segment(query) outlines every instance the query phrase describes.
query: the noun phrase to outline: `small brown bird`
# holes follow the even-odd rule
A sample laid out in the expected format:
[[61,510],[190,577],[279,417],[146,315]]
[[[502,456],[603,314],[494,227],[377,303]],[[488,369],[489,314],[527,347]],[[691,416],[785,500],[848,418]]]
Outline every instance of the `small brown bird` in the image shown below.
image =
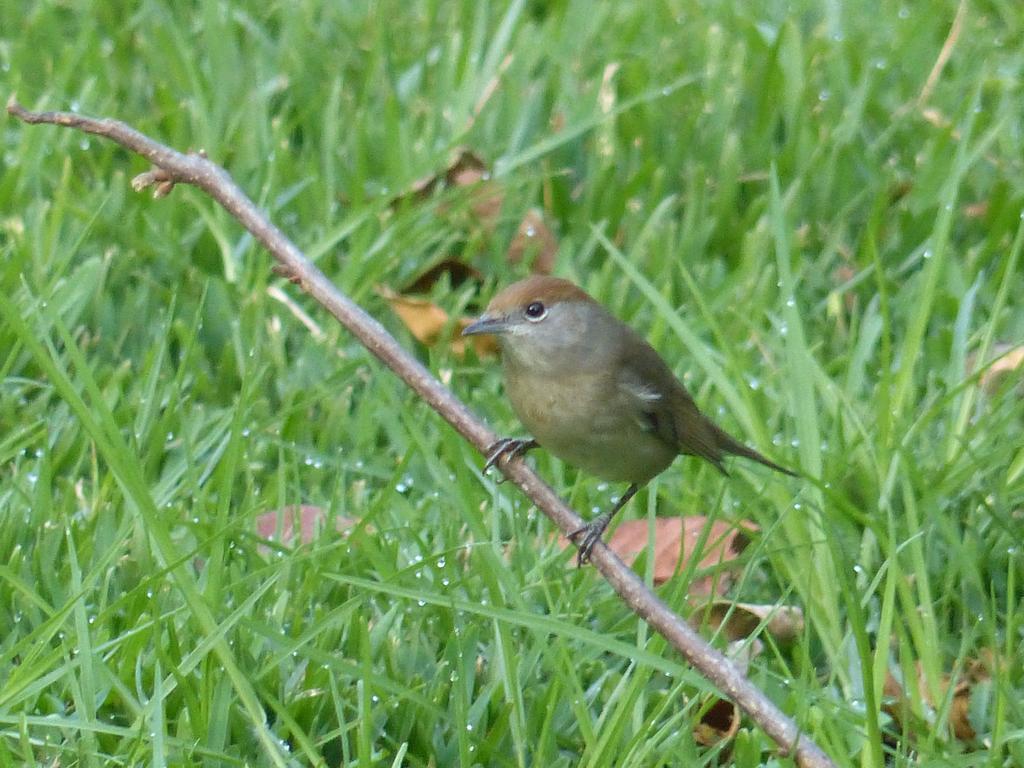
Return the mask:
[[700,455],[724,474],[723,455],[744,456],[790,476],[795,474],[731,437],[700,412],[690,394],[651,346],[640,335],[612,315],[584,291],[565,279],[536,275],[509,286],[493,298],[483,315],[463,330],[463,335],[494,334],[500,343],[507,396],[533,439],[505,438],[496,442],[488,452],[485,469],[504,457],[516,457],[539,445],[568,463],[604,479],[631,483],[612,508],[569,536],[579,547],[578,564],[585,563],[612,518],[648,481],[668,467],[678,454]]

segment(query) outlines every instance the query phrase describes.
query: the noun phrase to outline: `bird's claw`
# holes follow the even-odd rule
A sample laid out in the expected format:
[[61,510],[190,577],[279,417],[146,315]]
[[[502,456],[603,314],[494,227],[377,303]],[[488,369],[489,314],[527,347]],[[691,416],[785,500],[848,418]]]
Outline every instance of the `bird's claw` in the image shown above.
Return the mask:
[[[520,456],[538,445],[535,440],[528,438],[501,438],[489,447],[483,468],[484,472],[494,466],[503,458],[507,461]],[[499,479],[499,483],[504,481]]]
[[569,540],[578,546],[577,564],[578,568],[590,562],[593,549],[602,539],[603,534],[609,524],[611,515],[601,515],[568,535]]

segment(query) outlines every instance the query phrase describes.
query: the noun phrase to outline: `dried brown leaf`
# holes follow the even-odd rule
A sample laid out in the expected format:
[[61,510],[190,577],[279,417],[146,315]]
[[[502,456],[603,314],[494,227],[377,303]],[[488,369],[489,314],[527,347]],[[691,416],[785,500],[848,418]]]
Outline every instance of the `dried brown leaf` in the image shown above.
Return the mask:
[[492,233],[498,223],[504,200],[504,191],[500,184],[494,181],[484,181],[479,184],[472,194],[470,209],[480,225],[486,232]]
[[442,180],[448,186],[466,186],[487,177],[487,164],[474,152],[468,148],[459,146],[455,148],[450,155],[448,164],[443,171],[430,174],[419,179],[411,184],[408,191],[396,198],[395,203],[410,195],[421,199],[430,195]]
[[426,346],[433,346],[440,340],[442,331],[449,323],[449,314],[430,300],[402,295],[386,286],[377,286],[378,293],[387,300],[392,309],[415,338]]
[[895,204],[910,194],[913,190],[913,183],[908,180],[902,180],[894,183],[889,192],[889,200],[890,204]]
[[725,740],[733,738],[738,731],[741,720],[741,715],[737,706],[730,701],[715,697],[703,712],[698,722],[693,729],[694,739],[703,746],[710,747],[714,746]]
[[[844,286],[856,276],[857,272],[850,264],[844,262],[838,265],[832,272],[832,283],[838,288]],[[847,313],[853,312],[856,307],[857,296],[855,292],[848,290],[842,294],[842,301]],[[833,290],[833,295],[837,292]]]
[[[654,522],[654,584],[660,585],[687,567],[707,526],[712,526],[702,549],[696,570],[717,569],[735,560],[749,543],[748,535],[758,530],[757,525],[745,521],[739,526],[721,521],[711,521],[703,516],[656,518]],[[627,563],[632,564],[641,553],[647,550],[649,529],[648,520],[629,520],[619,525],[607,542],[609,547]],[[691,597],[725,593],[732,584],[732,575],[727,571],[719,571],[694,580],[688,590]],[[560,537],[559,542],[562,547],[570,545],[566,537]]]
[[456,148],[453,160],[445,171],[445,182],[450,186],[468,186],[489,177],[489,170],[486,162],[472,150],[464,146]]
[[[1007,376],[1016,375],[1019,370],[1024,367],[1024,346],[1015,346],[1001,342],[995,346],[996,359],[988,367],[981,376],[980,385],[987,393],[992,394],[1000,387]],[[977,366],[977,355],[973,354],[968,357],[966,368],[969,375]]]
[[443,340],[449,344],[454,354],[464,356],[469,342],[480,357],[496,354],[498,345],[493,337],[485,335],[466,337],[461,337],[461,331],[473,321],[471,318],[459,318],[452,326],[449,332],[445,335],[444,330],[449,327],[449,315],[445,310],[427,299],[405,296],[386,286],[378,286],[377,291],[386,300],[402,322],[417,340],[427,346],[433,346]]
[[989,200],[983,200],[964,205],[963,212],[966,218],[973,219],[978,219],[986,217],[989,211],[990,205]]
[[538,274],[549,274],[553,271],[559,246],[558,240],[545,223],[542,212],[538,209],[534,208],[527,211],[517,230],[509,246],[507,257],[510,264],[518,264],[528,256],[533,257],[531,272]]
[[778,642],[787,643],[794,641],[803,633],[805,624],[802,610],[798,607],[773,604],[736,603],[728,600],[715,599],[693,613],[691,620],[697,622],[704,622],[715,631],[720,631],[731,641],[737,641],[750,637],[763,623],[764,631]]
[[[428,197],[440,186],[451,188],[463,188],[476,187],[471,192],[470,211],[487,232],[491,232],[496,226],[504,199],[504,192],[502,186],[491,178],[489,169],[486,162],[468,147],[457,147],[450,156],[449,163],[443,171],[426,176],[412,183],[408,191],[395,198],[392,202],[392,208],[409,198],[422,200]],[[439,209],[446,210],[447,205]]]
[[970,701],[972,686],[968,684],[961,684],[956,687],[949,711],[949,722],[955,737],[962,741],[973,741],[977,735],[969,719]]
[[[741,713],[737,705],[729,700],[710,695],[702,709],[701,718],[693,730],[695,740],[705,746],[714,746],[724,740],[734,738],[741,723]],[[729,644],[726,654],[741,671],[746,675],[751,660],[763,651],[764,645],[759,639],[735,641]]]
[[[989,681],[997,664],[996,655],[987,649],[983,649],[977,658],[967,660],[953,687],[948,716],[948,724],[954,736],[961,741],[974,741],[977,735],[969,716],[972,695],[977,685]],[[886,699],[882,707],[901,728],[914,728],[916,723],[912,716],[912,700],[902,684],[888,671],[882,692]],[[916,666],[917,675],[915,682],[917,697],[933,710],[949,693],[952,678],[946,673],[939,684],[939,702],[935,701],[922,666],[919,661]],[[930,727],[922,722],[921,729]]]
[[469,281],[482,283],[484,278],[482,272],[458,259],[446,257],[422,273],[410,283],[399,291],[400,294],[428,293],[444,275],[448,275],[450,285],[454,287]]
[[[286,548],[298,544],[307,544],[314,540],[318,534],[328,523],[328,513],[324,508],[313,505],[296,505],[262,514],[256,518],[256,531],[258,536],[269,541],[275,541]],[[351,518],[336,516],[334,520],[334,529],[339,532],[348,531],[356,525],[357,521]]]
[[503,187],[497,182],[492,180],[486,163],[472,151],[464,147],[459,149],[457,157],[445,172],[445,182],[447,186],[457,188],[476,187],[473,193],[470,207],[476,218],[489,232],[496,226],[504,198]]

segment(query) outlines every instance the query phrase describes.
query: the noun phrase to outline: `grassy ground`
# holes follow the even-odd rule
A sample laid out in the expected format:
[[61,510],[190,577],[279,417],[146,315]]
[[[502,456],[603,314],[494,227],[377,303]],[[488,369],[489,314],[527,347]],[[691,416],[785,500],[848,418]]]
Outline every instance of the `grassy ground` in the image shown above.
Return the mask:
[[[0,6],[0,84],[28,105],[118,116],[178,148],[203,148],[226,167],[341,287],[379,316],[501,432],[517,430],[492,364],[416,345],[373,288],[403,285],[440,258],[457,253],[486,274],[485,286],[434,287],[434,300],[458,313],[524,272],[503,257],[524,210],[540,205],[561,242],[557,272],[575,279],[646,334],[723,425],[806,475],[797,483],[738,468],[730,482],[693,460],[680,460],[630,506],[630,515],[705,514],[760,523],[733,598],[800,605],[808,618],[803,636],[756,659],[750,675],[842,765],[1024,765],[1023,424],[1019,376],[983,373],[1000,350],[1024,337],[1022,269],[1024,10],[1000,0],[970,4],[940,75],[930,78],[956,14],[956,3],[812,3],[368,2],[295,4],[15,2]],[[166,202],[132,194],[126,181],[144,165],[102,141],[2,119],[0,290],[0,765],[52,765],[665,766],[786,764],[751,723],[718,749],[695,747],[692,732],[709,688],[625,609],[590,570],[574,571],[548,539],[552,528],[510,488],[480,475],[480,458],[308,300],[283,287],[324,329],[319,340],[267,288],[281,285],[253,240],[197,191],[178,188]],[[494,233],[474,224],[464,190],[390,210],[391,197],[441,167],[458,144],[490,160],[505,197]],[[360,521],[347,538],[328,530],[304,547],[264,551],[255,535],[256,516],[300,502]],[[604,505],[615,491],[540,455],[537,467],[581,509]],[[897,721],[881,710],[887,673],[905,682],[905,710]],[[974,734],[953,734],[948,714],[965,705]],[[685,612],[686,583],[664,585],[662,595]],[[959,697],[943,682],[972,671]]]

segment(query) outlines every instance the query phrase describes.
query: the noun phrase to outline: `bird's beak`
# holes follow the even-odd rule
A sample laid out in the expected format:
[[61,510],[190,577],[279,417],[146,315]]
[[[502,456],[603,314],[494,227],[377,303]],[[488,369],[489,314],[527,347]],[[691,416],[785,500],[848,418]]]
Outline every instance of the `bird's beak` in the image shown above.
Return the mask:
[[509,327],[509,323],[506,317],[498,315],[493,315],[483,314],[475,321],[462,330],[461,336],[466,336],[482,334],[501,334],[507,331]]

